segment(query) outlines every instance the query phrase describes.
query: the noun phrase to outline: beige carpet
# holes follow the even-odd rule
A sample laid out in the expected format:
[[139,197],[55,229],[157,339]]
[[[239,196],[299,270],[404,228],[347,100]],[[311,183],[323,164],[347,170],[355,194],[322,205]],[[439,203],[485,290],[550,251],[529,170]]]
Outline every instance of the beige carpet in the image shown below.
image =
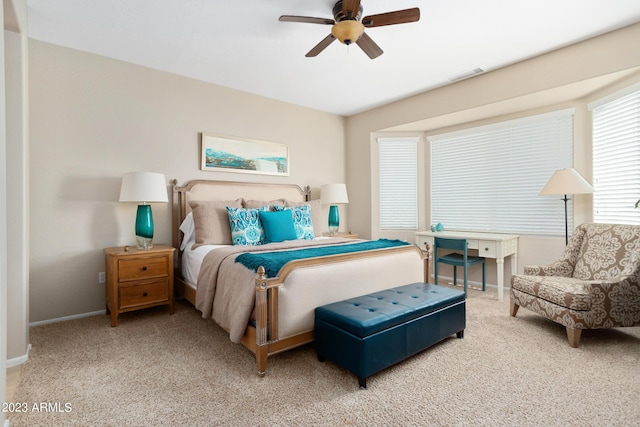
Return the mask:
[[[312,346],[307,346],[270,358],[266,377],[257,377],[254,356],[243,347],[231,343],[224,332],[185,303],[177,303],[175,315],[169,317],[165,307],[122,315],[118,328],[111,328],[106,315],[31,328],[32,355],[23,370],[14,401],[27,403],[28,413],[7,414],[12,426],[409,426],[550,426],[637,426],[640,422],[640,328],[584,331],[580,349],[569,348],[563,328],[521,308],[516,319],[508,316],[508,296],[499,304],[495,292],[471,291],[467,302],[467,328],[463,339],[450,338],[404,362],[369,378],[367,390],[359,390],[356,378],[331,363],[318,363]],[[57,412],[36,412],[31,409],[42,401]]]

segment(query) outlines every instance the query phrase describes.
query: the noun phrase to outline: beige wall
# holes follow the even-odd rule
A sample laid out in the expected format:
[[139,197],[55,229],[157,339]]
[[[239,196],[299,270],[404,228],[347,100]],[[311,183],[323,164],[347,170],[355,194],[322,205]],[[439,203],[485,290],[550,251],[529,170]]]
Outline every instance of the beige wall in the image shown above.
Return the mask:
[[[345,181],[345,165],[344,118],[86,53],[30,39],[29,53],[30,69],[29,87],[30,95],[30,318],[32,322],[104,310],[104,285],[98,285],[98,272],[104,271],[102,248],[134,243],[135,204],[117,203],[122,174],[131,171],[148,171],[164,173],[167,180],[177,178],[180,184],[195,178],[288,183],[311,186],[314,198],[319,196],[319,187],[325,183]],[[291,176],[281,177],[199,171],[199,133],[203,131],[284,143],[290,146]],[[156,229],[154,242],[171,244],[171,213],[169,204],[153,204]]]
[[[352,230],[366,237],[377,237],[376,221],[377,211],[374,180],[377,175],[371,164],[376,162],[372,151],[372,139],[381,132],[393,135],[410,131],[424,134],[433,133],[568,107],[576,107],[575,151],[575,167],[589,179],[591,175],[590,121],[586,105],[595,89],[601,94],[624,84],[639,81],[640,51],[637,42],[640,38],[640,23],[620,30],[519,63],[347,118],[347,182],[350,193],[349,217]],[[519,243],[519,271],[524,265],[550,262],[559,256],[564,246],[564,238],[522,237]],[[576,196],[575,224],[591,220],[591,196]],[[423,194],[427,194],[429,172],[425,155]],[[488,283],[495,283],[495,264],[488,267]],[[426,197],[422,221],[428,225],[428,197]],[[511,273],[507,267],[506,279]]]

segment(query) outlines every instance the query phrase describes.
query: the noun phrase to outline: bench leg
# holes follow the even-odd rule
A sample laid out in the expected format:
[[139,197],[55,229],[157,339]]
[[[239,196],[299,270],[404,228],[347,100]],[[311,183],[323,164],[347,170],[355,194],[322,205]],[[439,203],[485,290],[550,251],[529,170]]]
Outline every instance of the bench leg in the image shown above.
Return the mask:
[[359,385],[361,389],[365,389],[367,388],[366,381],[367,380],[366,377],[358,377],[358,379]]
[[464,335],[464,330],[457,332],[456,335],[457,338],[462,339]]

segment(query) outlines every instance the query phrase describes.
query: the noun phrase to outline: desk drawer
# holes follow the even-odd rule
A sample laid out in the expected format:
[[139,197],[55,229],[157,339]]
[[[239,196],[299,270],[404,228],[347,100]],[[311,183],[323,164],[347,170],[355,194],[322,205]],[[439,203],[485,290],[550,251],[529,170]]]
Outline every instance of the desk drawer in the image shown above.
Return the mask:
[[491,241],[479,240],[478,243],[478,255],[482,257],[496,258],[496,241]]

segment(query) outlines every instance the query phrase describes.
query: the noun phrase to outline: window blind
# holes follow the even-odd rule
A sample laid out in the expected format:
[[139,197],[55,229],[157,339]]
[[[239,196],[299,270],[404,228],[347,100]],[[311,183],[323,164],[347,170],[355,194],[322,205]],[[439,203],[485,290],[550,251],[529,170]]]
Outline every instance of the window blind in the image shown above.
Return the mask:
[[417,159],[418,147],[418,138],[378,138],[379,172],[379,201],[380,229],[384,230],[401,229],[408,230],[412,229],[417,230],[418,226],[418,163]]
[[[564,236],[564,204],[560,197],[537,196],[556,169],[571,167],[573,162],[573,108],[429,137],[431,152],[431,224],[442,223],[446,229],[454,230],[485,231],[538,235]],[[569,228],[573,228],[572,214],[573,208],[571,200],[568,205]]]
[[635,91],[592,107],[593,127],[593,211],[594,221],[605,223],[640,224],[640,208],[634,208],[634,204],[640,197],[640,90]]

